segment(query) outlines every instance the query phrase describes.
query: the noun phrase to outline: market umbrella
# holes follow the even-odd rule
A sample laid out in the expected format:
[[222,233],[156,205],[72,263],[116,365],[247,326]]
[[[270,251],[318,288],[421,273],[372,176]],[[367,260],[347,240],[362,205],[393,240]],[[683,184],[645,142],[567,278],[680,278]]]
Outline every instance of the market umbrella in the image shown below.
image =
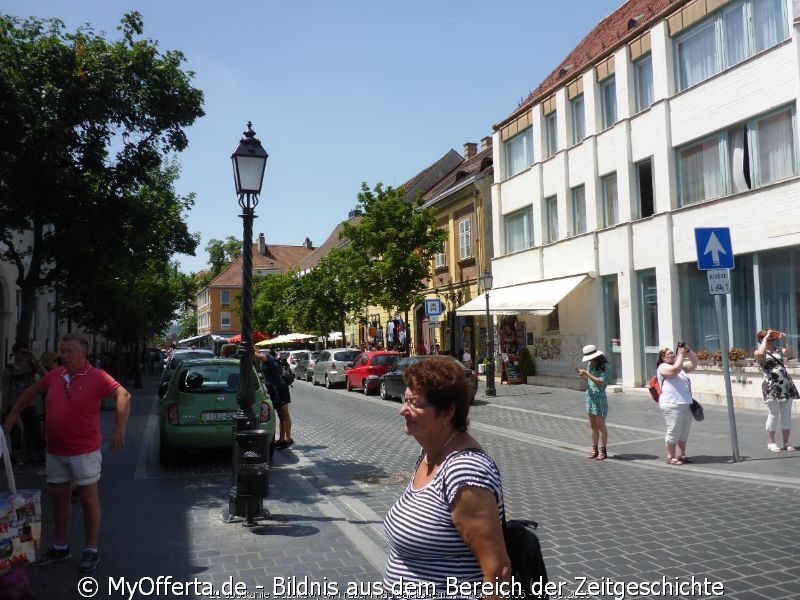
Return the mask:
[[[269,339],[269,336],[259,331],[256,331],[252,333],[253,342],[256,343]],[[236,334],[228,339],[228,343],[241,343],[242,339],[241,334]]]

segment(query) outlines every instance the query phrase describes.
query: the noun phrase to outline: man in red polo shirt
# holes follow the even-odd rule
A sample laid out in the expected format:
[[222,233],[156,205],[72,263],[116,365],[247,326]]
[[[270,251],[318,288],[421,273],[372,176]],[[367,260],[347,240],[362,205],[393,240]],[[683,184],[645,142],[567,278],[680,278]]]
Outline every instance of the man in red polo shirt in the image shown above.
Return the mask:
[[99,413],[103,397],[115,397],[117,410],[110,446],[115,450],[121,450],[125,444],[125,430],[130,410],[130,393],[102,369],[94,368],[87,362],[88,340],[80,334],[68,334],[63,337],[59,345],[59,354],[63,366],[50,370],[23,393],[11,409],[3,427],[6,432],[19,422],[21,412],[41,394],[46,393],[46,426],[47,438],[46,471],[50,494],[53,500],[55,524],[54,545],[37,564],[47,564],[71,559],[69,540],[72,485],[77,486],[84,514],[85,548],[79,568],[80,572],[89,572],[95,569],[99,560],[98,547],[101,513],[98,483],[101,473],[101,446],[102,442]]

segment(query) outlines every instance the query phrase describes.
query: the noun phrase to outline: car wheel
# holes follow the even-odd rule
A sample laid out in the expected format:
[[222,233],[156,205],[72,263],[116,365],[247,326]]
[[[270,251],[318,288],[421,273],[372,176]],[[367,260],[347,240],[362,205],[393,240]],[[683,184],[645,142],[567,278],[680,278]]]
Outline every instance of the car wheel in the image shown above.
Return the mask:
[[366,379],[363,380],[362,389],[363,395],[365,396],[369,395],[369,393]]
[[325,386],[327,389],[331,389],[333,387],[332,384],[329,379],[328,375],[326,373],[325,378]]
[[177,455],[177,451],[174,449],[167,446],[164,439],[161,437],[159,447],[159,461],[160,465],[165,467],[174,465],[176,463]]
[[380,397],[384,400],[388,400],[391,398],[390,397],[387,391],[385,382],[382,381],[380,384]]

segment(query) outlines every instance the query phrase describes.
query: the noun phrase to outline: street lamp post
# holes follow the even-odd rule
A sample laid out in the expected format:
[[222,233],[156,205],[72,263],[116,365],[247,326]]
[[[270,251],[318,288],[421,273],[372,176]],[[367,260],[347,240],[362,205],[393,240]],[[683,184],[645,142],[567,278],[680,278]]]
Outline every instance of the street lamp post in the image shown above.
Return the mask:
[[223,518],[230,523],[241,517],[247,518],[245,525],[253,526],[256,518],[261,518],[268,514],[263,507],[263,500],[268,488],[269,453],[266,432],[258,429],[258,418],[252,409],[256,399],[254,375],[254,353],[252,323],[252,237],[254,214],[262,184],[268,155],[255,135],[251,122],[247,122],[247,129],[231,156],[238,202],[242,211],[243,229],[241,316],[241,341],[239,349],[239,384],[236,398],[239,409],[234,417],[232,449],[233,461],[233,484],[230,491],[228,509],[223,512]]
[[486,300],[487,345],[489,358],[486,368],[486,385],[485,396],[494,398],[497,394],[495,384],[495,367],[494,363],[495,359],[494,336],[493,327],[491,322],[490,303],[489,291],[492,287],[493,281],[493,276],[489,271],[485,271],[479,278]]

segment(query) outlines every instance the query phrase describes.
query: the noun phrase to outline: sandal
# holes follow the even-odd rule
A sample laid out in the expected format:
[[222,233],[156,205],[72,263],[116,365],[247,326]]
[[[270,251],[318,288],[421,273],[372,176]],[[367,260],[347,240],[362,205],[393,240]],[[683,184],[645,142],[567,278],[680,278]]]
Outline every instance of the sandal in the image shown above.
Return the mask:
[[598,450],[598,446],[594,445],[596,446],[592,446],[592,450],[590,454],[586,457],[589,459],[595,459],[597,458],[599,454]]
[[607,451],[606,447],[600,447],[598,455],[595,460],[606,460],[607,458]]
[[674,465],[676,466],[685,464],[682,461],[677,458],[673,457],[671,457],[666,459],[666,464],[670,465]]
[[685,455],[682,455],[676,458],[684,464],[689,464],[693,462],[693,460],[689,457]]

